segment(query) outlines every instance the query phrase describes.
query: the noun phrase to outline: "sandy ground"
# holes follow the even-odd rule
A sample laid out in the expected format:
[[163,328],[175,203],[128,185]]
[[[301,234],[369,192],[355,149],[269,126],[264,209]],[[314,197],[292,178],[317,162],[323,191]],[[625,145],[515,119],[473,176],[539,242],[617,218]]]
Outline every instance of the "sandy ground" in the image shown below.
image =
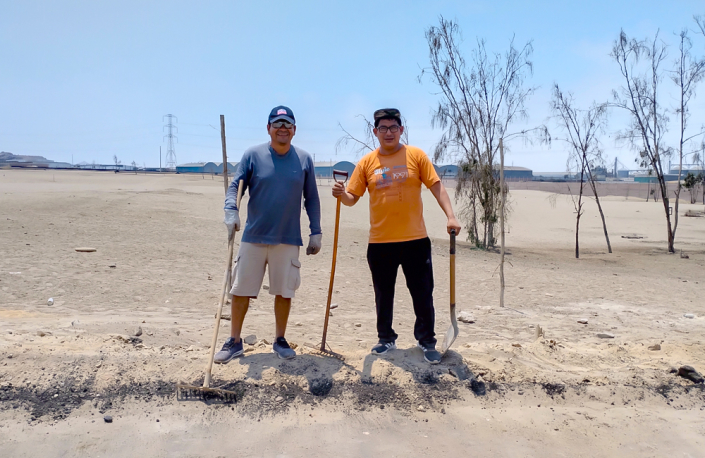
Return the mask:
[[[684,364],[704,372],[705,217],[682,217],[687,210],[703,212],[703,205],[682,204],[675,247],[688,257],[666,254],[664,206],[636,197],[604,197],[603,202],[614,253],[608,255],[595,203],[588,201],[581,223],[581,259],[574,259],[575,214],[568,196],[533,190],[513,190],[507,240],[506,307],[499,308],[498,254],[474,249],[469,243],[460,241],[457,254],[457,300],[459,309],[473,315],[475,323],[460,323],[460,335],[440,366],[427,366],[413,339],[413,314],[403,275],[399,274],[395,320],[399,349],[383,357],[371,357],[368,350],[376,341],[373,294],[365,256],[368,221],[367,198],[342,211],[336,280],[328,342],[345,360],[317,356],[310,346],[320,342],[331,262],[335,202],[325,182],[319,187],[323,208],[324,249],[317,256],[301,256],[303,284],[295,300],[286,336],[300,354],[292,361],[280,361],[270,352],[273,333],[272,299],[264,289],[246,317],[244,335],[255,334],[258,342],[242,357],[214,369],[214,384],[240,393],[237,403],[179,402],[173,394],[176,382],[202,383],[226,259],[226,234],[222,221],[223,182],[216,177],[0,169],[0,457],[60,456],[163,457],[427,456],[434,455],[506,457],[705,456],[705,389],[671,372]],[[448,327],[448,244],[443,214],[428,191],[424,192],[425,216],[434,247],[438,339]],[[222,322],[219,346],[228,332],[229,322]],[[75,247],[96,247],[95,253],[78,253]]]

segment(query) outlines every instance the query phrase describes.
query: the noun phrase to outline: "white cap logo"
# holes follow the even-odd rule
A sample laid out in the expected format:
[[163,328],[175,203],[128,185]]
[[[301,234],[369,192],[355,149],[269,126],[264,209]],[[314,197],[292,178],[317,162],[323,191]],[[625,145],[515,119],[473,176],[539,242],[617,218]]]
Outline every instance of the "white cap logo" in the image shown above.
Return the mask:
[[277,115],[286,115],[287,113],[285,109],[280,109],[277,111]]

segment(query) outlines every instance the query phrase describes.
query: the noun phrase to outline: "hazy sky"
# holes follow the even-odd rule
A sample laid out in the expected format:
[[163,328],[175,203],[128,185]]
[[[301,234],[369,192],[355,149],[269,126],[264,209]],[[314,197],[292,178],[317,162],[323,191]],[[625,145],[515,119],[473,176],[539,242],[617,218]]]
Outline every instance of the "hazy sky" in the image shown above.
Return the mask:
[[[114,154],[125,164],[159,166],[159,147],[166,154],[164,115],[171,113],[178,117],[177,163],[221,160],[219,114],[225,114],[229,159],[237,162],[246,147],[267,141],[266,118],[273,105],[286,104],[297,116],[298,131],[294,143],[316,155],[316,160],[357,160],[350,151],[335,152],[336,141],[342,134],[339,123],[357,134],[363,130],[358,114],[370,116],[377,107],[398,107],[407,120],[410,142],[430,152],[442,132],[430,128],[431,109],[437,102],[436,89],[427,78],[418,83],[419,69],[428,65],[428,47],[423,33],[438,22],[438,15],[457,20],[462,29],[467,55],[478,37],[486,39],[488,50],[503,52],[514,34],[517,45],[533,40],[534,74],[526,83],[540,88],[528,103],[530,119],[516,130],[547,122],[554,136],[560,136],[553,122],[546,119],[552,83],[574,93],[582,105],[609,99],[611,90],[622,84],[618,68],[608,55],[620,29],[637,38],[652,37],[658,29],[670,46],[669,66],[676,54],[675,33],[684,27],[694,28],[693,14],[705,15],[703,1],[516,1],[400,1],[394,2],[348,1],[223,2],[137,1],[32,1],[0,0],[0,150],[17,154],[42,155],[54,161],[111,163]],[[556,141],[549,147],[511,143],[506,163],[542,171],[565,171],[566,147]],[[634,154],[625,146],[615,147],[613,132],[624,126],[624,117],[615,113],[603,142],[609,160],[616,155],[627,165],[633,164]],[[705,83],[692,106],[694,128],[705,122]],[[705,38],[693,34],[696,55],[705,55]]]

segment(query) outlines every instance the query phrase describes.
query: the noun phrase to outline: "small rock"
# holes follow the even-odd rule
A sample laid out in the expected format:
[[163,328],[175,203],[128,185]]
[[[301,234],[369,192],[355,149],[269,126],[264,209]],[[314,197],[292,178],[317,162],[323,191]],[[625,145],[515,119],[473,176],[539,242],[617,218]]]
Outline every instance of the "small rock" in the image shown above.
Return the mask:
[[597,337],[602,338],[607,338],[611,339],[615,337],[613,334],[609,333],[597,333]]
[[521,344],[517,343],[513,343],[512,346],[514,347],[521,348],[522,346]]
[[331,316],[332,318],[333,314],[332,312],[331,312],[329,312],[329,316]]
[[302,326],[304,325],[300,322],[298,322],[294,325],[297,326]]
[[133,332],[132,336],[137,336],[137,337],[141,336],[143,332],[141,326],[138,326]]
[[95,367],[98,368],[100,368],[102,366],[102,362],[98,362]]
[[261,287],[265,290],[269,290],[270,289],[269,285],[263,285],[263,287]]
[[426,409],[425,408],[423,405],[419,405],[417,408],[417,411],[421,412],[425,412]]
[[688,313],[684,314],[684,317],[690,319],[694,319],[695,317],[695,315],[691,313]]
[[46,332],[42,331],[37,331],[36,335],[42,337],[46,336],[47,334]]
[[179,336],[180,334],[180,330],[176,329],[173,330],[173,331],[175,335]]
[[50,297],[47,302],[47,305],[50,306],[54,305],[54,299]]
[[576,321],[580,324],[588,325],[586,324],[588,324],[588,320],[586,319],[580,319]]
[[262,339],[261,342],[265,345],[270,345],[273,343],[271,342],[266,339]]
[[256,335],[248,335],[243,339],[244,343],[248,344],[249,345],[254,345],[256,342],[257,344],[257,339]]
[[661,348],[660,344],[654,344],[656,345],[649,346],[648,349],[652,351],[657,351],[661,350]]
[[336,303],[334,303],[330,305],[330,308],[331,310],[337,308],[338,306],[338,304]]
[[290,348],[295,350],[299,346],[295,343],[291,342],[289,342]]
[[354,326],[359,328],[360,327],[363,325],[360,323],[355,323]]
[[105,415],[104,417],[104,421],[107,423],[112,423],[113,419],[112,416],[108,415]]
[[283,401],[284,398],[281,396],[277,396],[275,399],[276,402],[280,402]]
[[466,323],[473,323],[475,322],[475,318],[469,313],[465,311],[463,311],[459,313],[457,317],[458,321],[460,321]]
[[116,268],[116,264],[111,264],[110,263],[109,268]]
[[471,375],[466,366],[462,365],[463,366],[458,366],[449,368],[449,373],[460,380],[464,380],[468,379]]
[[13,354],[9,354],[7,357],[8,359],[12,359],[13,358]]
[[677,375],[692,381],[697,384],[704,383],[705,380],[702,375],[698,372],[691,366],[681,366],[678,370]]

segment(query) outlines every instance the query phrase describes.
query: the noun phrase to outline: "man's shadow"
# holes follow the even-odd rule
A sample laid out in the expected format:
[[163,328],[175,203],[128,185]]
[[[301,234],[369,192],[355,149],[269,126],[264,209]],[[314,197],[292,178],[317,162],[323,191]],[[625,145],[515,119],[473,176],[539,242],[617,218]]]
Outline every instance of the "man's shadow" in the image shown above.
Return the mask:
[[455,377],[460,381],[465,382],[476,395],[480,396],[485,394],[486,390],[483,382],[478,381],[476,376],[465,363],[462,356],[457,352],[449,349],[443,356],[440,363],[433,365],[424,360],[423,351],[415,345],[408,348],[399,348],[389,351],[383,355],[368,354],[364,359],[361,379],[363,383],[374,384],[376,379],[372,376],[372,369],[375,362],[384,361],[393,365],[411,374],[416,383],[424,385],[431,385],[439,383],[441,375],[448,373]]
[[290,360],[281,359],[272,353],[257,353],[242,356],[229,363],[247,367],[246,378],[255,382],[263,380],[265,371],[271,369],[293,377],[304,377],[308,383],[308,391],[315,396],[327,396],[334,385],[333,376],[341,370],[347,370],[354,374],[359,372],[351,365],[342,360],[332,357],[306,353],[300,353]]

